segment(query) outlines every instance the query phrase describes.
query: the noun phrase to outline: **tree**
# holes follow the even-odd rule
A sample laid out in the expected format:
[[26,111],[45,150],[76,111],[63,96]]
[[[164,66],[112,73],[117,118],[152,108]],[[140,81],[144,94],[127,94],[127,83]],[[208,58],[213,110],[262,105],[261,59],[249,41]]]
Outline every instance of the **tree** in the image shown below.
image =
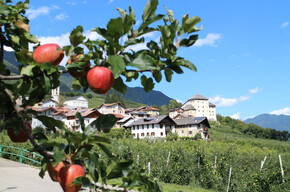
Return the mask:
[[176,100],[170,100],[170,102],[168,106],[169,111],[170,109],[179,108],[182,106],[182,103],[177,102]]
[[59,94],[59,99],[57,103],[57,107],[63,107],[65,102],[66,101],[64,96],[60,95]]
[[[37,63],[33,60],[32,52],[28,50],[28,44],[33,43],[39,45],[39,40],[29,32],[29,19],[25,16],[25,12],[28,8],[29,0],[14,4],[9,0],[0,0],[0,22],[1,26],[0,31],[0,94],[1,100],[0,105],[1,113],[5,115],[4,125],[5,129],[12,129],[19,133],[21,126],[26,133],[36,152],[44,156],[41,168],[40,176],[43,176],[49,164],[55,165],[62,161],[66,161],[70,164],[74,163],[81,164],[86,170],[87,176],[78,178],[74,181],[92,187],[91,180],[95,183],[101,180],[105,183],[108,179],[121,177],[125,186],[129,188],[138,185],[141,190],[156,191],[161,191],[160,185],[155,181],[150,180],[141,169],[133,165],[131,160],[120,160],[105,146],[110,144],[110,139],[100,136],[98,132],[108,132],[117,121],[114,115],[102,115],[95,121],[85,128],[83,118],[78,112],[76,116],[80,122],[82,132],[71,132],[67,130],[63,122],[46,116],[36,116],[48,129],[54,132],[61,129],[61,134],[67,141],[67,145],[61,143],[49,141],[44,133],[31,134],[25,120],[34,113],[26,107],[33,105],[43,100],[46,94],[60,85],[59,77],[63,74],[69,72],[86,72],[97,65],[109,68],[113,72],[114,78],[113,89],[122,93],[126,93],[126,85],[123,80],[127,82],[139,79],[139,74],[143,73],[140,79],[146,93],[153,89],[155,83],[159,83],[165,75],[166,81],[170,82],[174,73],[183,74],[183,67],[196,71],[195,65],[189,61],[177,55],[177,50],[181,47],[190,47],[197,41],[198,35],[194,33],[200,30],[196,25],[202,20],[197,16],[191,17],[188,14],[182,17],[182,22],[174,18],[173,11],[166,8],[167,16],[155,13],[158,5],[158,0],[149,0],[145,6],[141,20],[141,24],[136,27],[136,17],[133,9],[129,7],[128,11],[118,8],[121,17],[110,19],[105,29],[97,27],[92,30],[98,33],[103,38],[95,41],[87,40],[83,33],[83,26],[78,26],[70,32],[70,44],[61,48],[67,57],[71,57],[82,54],[80,58],[67,65],[63,71],[58,66],[54,67],[51,63]],[[12,48],[15,52],[16,60],[21,63],[19,75],[10,76],[10,72],[6,68],[4,61],[4,46]],[[152,40],[146,43],[147,49],[135,51],[128,51],[131,45],[135,45],[146,42],[145,35],[158,30],[161,34],[158,43]],[[85,93],[89,87],[85,76],[74,77],[72,88],[76,90],[82,89]],[[95,145],[111,159],[105,164],[96,152],[91,150]],[[90,67],[84,67],[84,61],[91,61],[95,65]],[[15,102],[21,96],[24,103],[19,107]],[[120,44],[122,37],[127,39],[124,43]],[[163,24],[156,23],[163,20]],[[86,47],[88,51],[83,48]]]

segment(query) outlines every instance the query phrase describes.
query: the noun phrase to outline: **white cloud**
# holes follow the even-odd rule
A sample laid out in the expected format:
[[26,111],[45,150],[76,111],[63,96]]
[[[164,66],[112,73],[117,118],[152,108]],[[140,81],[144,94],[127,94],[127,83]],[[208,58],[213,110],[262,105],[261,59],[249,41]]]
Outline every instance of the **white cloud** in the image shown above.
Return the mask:
[[289,22],[285,22],[281,24],[281,28],[284,28],[288,26],[289,24]]
[[251,54],[252,53],[248,52],[243,55],[245,56],[250,56]]
[[109,3],[112,3],[116,0],[109,0]]
[[271,112],[270,113],[270,114],[281,115],[281,114],[286,115],[290,115],[290,107],[285,107],[285,108],[277,110],[275,110]]
[[257,93],[262,89],[257,87],[256,88],[250,89],[249,92],[251,94],[256,94]]
[[240,119],[240,112],[239,112],[237,113],[236,113],[230,116],[231,118],[236,119]]
[[250,89],[248,90],[248,94],[243,95],[239,97],[233,98],[223,98],[222,96],[218,96],[220,95],[210,98],[209,97],[209,101],[213,103],[218,107],[230,107],[235,105],[239,103],[240,102],[245,101],[250,99],[251,95],[258,93],[261,89],[262,88],[255,87],[257,88]]
[[240,98],[239,96],[239,101],[245,101],[249,99],[249,96],[241,96]]
[[209,100],[210,102],[215,104],[218,107],[227,107],[236,105],[238,103],[238,99],[234,98],[222,98],[221,96],[217,96],[213,98],[209,98]]
[[263,58],[260,58],[259,57],[258,62],[262,62],[263,60]]
[[28,9],[26,12],[27,15],[30,20],[34,19],[39,16],[44,15],[50,14],[49,13],[50,11],[55,9],[59,9],[59,7],[55,5],[53,5],[49,7],[47,6],[40,7],[36,9]]
[[56,20],[64,20],[69,17],[64,11],[63,13],[61,13],[56,16],[55,17]]
[[221,34],[208,33],[210,34],[207,34],[206,38],[202,39],[198,39],[194,45],[194,46],[199,47],[203,46],[208,45],[208,46],[217,47],[217,44],[216,44],[218,40],[219,40],[223,37],[222,36]]

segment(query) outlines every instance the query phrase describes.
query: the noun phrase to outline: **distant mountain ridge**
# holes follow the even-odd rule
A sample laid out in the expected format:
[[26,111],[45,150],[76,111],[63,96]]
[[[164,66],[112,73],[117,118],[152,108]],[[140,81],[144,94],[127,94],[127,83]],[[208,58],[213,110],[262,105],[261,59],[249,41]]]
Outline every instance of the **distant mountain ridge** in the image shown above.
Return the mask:
[[[127,92],[123,95],[125,100],[132,101],[145,104],[150,106],[155,105],[160,106],[164,105],[168,105],[170,100],[172,100],[173,99],[169,97],[162,93],[163,92],[153,90],[148,93],[145,92],[143,88],[139,87],[127,87]],[[19,75],[19,71],[18,67],[21,63],[17,62],[15,58],[14,52],[10,52],[6,51],[4,53],[4,60],[5,58],[7,64],[7,68],[12,72]],[[60,91],[63,92],[68,92],[72,91],[71,86],[74,78],[67,73],[62,75],[61,74],[60,80],[61,84],[60,87]],[[62,66],[59,67],[63,68]]]
[[285,130],[289,132],[290,132],[290,116],[284,115],[265,114],[262,114],[252,118],[247,119],[243,122],[248,123],[253,123],[260,126],[264,128],[272,128],[276,130],[281,131]]

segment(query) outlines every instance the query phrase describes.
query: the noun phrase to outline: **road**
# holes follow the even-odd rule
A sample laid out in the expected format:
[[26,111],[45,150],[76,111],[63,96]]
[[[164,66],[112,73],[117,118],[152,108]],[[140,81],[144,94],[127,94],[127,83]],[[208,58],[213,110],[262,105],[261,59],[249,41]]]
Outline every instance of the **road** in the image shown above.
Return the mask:
[[53,182],[50,178],[47,173],[43,179],[38,175],[39,173],[39,169],[23,164],[16,162],[0,158],[0,192],[61,192],[63,191],[61,187],[58,182]]

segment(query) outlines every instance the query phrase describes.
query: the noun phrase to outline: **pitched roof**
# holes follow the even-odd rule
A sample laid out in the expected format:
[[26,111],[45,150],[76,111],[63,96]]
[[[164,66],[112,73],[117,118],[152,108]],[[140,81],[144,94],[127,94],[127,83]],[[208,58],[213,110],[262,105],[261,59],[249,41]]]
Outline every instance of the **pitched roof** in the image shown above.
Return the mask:
[[209,99],[199,94],[197,94],[193,96],[188,100],[207,100]]
[[185,105],[182,109],[185,111],[192,110],[196,110],[194,106],[189,104]]
[[142,110],[143,111],[159,111],[159,109],[151,107],[149,107]]
[[120,103],[119,102],[117,103],[111,103],[105,104],[105,103],[98,107],[98,109],[102,107],[103,106],[108,106],[108,107],[116,105],[116,104],[119,105],[125,109],[126,109],[126,107]]
[[169,116],[165,115],[163,115],[159,116],[146,118],[142,118],[138,119],[131,124],[130,125],[130,126],[137,125],[152,124],[158,124],[162,121],[167,118],[169,118],[172,123],[175,124],[175,123]]
[[210,102],[209,103],[209,107],[216,107],[216,105]]
[[74,100],[81,97],[83,98],[86,100],[88,100],[84,98],[86,97],[84,97],[80,95],[79,96],[69,97],[70,98],[65,98],[66,101]]
[[194,118],[187,118],[177,119],[173,119],[177,125],[194,125],[203,124],[208,125],[206,126],[210,128],[210,125],[206,117],[196,117]]

